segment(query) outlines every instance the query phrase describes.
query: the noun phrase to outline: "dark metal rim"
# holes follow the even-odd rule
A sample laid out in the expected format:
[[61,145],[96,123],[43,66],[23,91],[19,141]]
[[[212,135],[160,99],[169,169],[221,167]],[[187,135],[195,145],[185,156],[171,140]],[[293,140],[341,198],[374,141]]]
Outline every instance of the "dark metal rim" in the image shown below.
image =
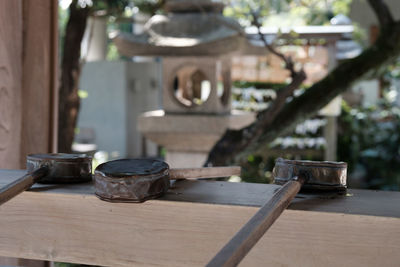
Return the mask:
[[29,154],[27,157],[28,160],[41,161],[41,160],[46,161],[51,161],[53,160],[59,162],[90,162],[92,159],[92,157],[85,154],[77,154],[57,153],[50,153],[46,154]]
[[[313,190],[332,191],[345,191],[347,188],[348,187],[344,184],[321,183],[314,183],[310,182],[312,183],[307,183],[302,186],[302,190]],[[274,183],[279,185],[283,185],[292,179],[276,177],[275,176]]]
[[[101,164],[95,169],[94,173],[97,179],[99,177],[106,179],[116,179],[122,181],[130,178],[134,178],[151,177],[160,175],[164,176],[169,174],[169,165],[165,162],[161,160],[156,159],[136,158],[133,159],[120,159],[106,162]],[[116,164],[127,164],[133,167],[135,164],[142,165],[150,162],[155,162],[159,164],[158,169],[135,170],[123,170],[123,166],[117,166],[117,171],[115,167],[110,167]]]
[[102,200],[115,203],[141,203],[146,201],[149,200],[158,198],[165,194],[164,193],[164,192],[144,197],[145,198],[138,199],[120,198],[111,198],[103,196],[95,192],[96,197],[97,197]]

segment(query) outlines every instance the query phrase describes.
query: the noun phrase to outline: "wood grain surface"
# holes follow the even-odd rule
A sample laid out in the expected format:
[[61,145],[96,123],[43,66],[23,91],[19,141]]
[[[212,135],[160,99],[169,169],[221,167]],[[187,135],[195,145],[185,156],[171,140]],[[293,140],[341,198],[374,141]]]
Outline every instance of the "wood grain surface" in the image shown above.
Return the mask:
[[31,0],[27,1],[23,1],[24,39],[23,46],[22,71],[23,75],[22,84],[23,93],[22,98],[23,107],[22,111],[21,154],[21,166],[25,167],[26,159],[26,154],[55,152],[54,142],[56,126],[55,121],[56,112],[57,77],[57,56],[58,58],[57,50],[58,28],[57,26],[58,8],[57,2],[50,0]]
[[304,183],[305,179],[301,178],[300,182],[298,179],[289,181],[282,186],[256,213],[232,238],[213,258],[207,265],[207,267],[233,267],[237,266],[253,247],[263,236],[265,233],[279,217],[299,191]]
[[[346,194],[326,193],[301,193],[297,195],[288,208],[296,210],[316,211],[388,217],[400,218],[400,193],[391,191],[361,190],[353,189],[349,189]],[[160,199],[173,201],[202,203],[247,206],[260,207],[281,187],[273,184],[234,183],[218,181],[200,181],[182,180],[174,183],[166,194]],[[30,190],[36,192],[42,192],[60,194],[73,194],[94,195],[94,186],[90,183],[83,184],[54,185],[50,184],[35,184]],[[26,171],[20,170],[0,170],[0,186],[3,186],[25,175]]]
[[28,189],[41,178],[47,175],[49,169],[46,165],[37,169],[30,173],[28,173],[21,177],[4,186],[0,187],[0,205],[8,201],[17,195]]
[[229,166],[225,167],[216,167],[194,168],[174,168],[169,170],[169,177],[171,180],[178,179],[191,179],[210,178],[214,178],[229,177],[235,175],[240,177],[241,171],[240,166]]
[[[148,201],[140,204],[128,203],[112,203],[101,201],[92,194],[92,184],[60,186],[39,185],[32,191],[26,191],[0,207],[0,255],[8,256],[113,266],[201,266],[206,264],[215,254],[244,224],[258,209],[256,202],[267,201],[270,185],[238,184],[223,182],[193,181],[177,182],[191,186],[182,186],[180,191],[170,192],[164,199]],[[244,259],[240,266],[397,266],[400,261],[400,220],[398,215],[399,191],[386,194],[397,204],[387,207],[381,206],[393,215],[389,217],[384,216],[362,215],[352,214],[350,208],[351,199],[366,198],[382,192],[362,191],[361,195],[349,197],[342,211],[348,209],[346,214],[330,208],[329,212],[313,211],[310,205],[307,210],[285,210],[278,219]],[[4,171],[0,172],[1,183],[20,176],[23,171]],[[191,200],[199,202],[187,202],[191,197],[186,195],[195,190],[198,184],[200,192]],[[212,204],[202,203],[208,195],[215,202],[226,202],[223,204]],[[323,202],[313,204],[315,209],[322,209]],[[332,206],[335,199],[330,199],[327,205]],[[216,195],[223,192],[224,196],[219,199]],[[267,195],[256,195],[262,191]],[[229,194],[232,201],[229,205]],[[308,201],[304,198],[297,201]],[[253,206],[246,205],[251,202]]]
[[56,133],[57,73],[57,42],[58,36],[57,29],[58,5],[56,1],[48,0],[31,0],[27,1],[15,0],[2,0],[0,4],[0,168],[25,168],[26,155],[30,153],[49,152],[53,151]]
[[23,35],[22,0],[6,0],[0,2],[0,168],[20,168],[20,160],[21,156],[20,152],[21,140],[22,110],[22,71]]

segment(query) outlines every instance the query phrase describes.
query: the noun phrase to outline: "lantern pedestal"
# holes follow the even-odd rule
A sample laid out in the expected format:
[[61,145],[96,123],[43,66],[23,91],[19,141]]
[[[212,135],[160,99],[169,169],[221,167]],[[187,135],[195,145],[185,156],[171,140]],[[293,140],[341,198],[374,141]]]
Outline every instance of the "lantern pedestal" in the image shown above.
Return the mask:
[[141,133],[150,140],[166,148],[166,160],[173,168],[188,167],[200,167],[205,161],[209,152],[214,145],[221,137],[227,129],[239,129],[248,125],[254,121],[255,117],[255,113],[236,111],[232,111],[228,114],[224,115],[219,115],[199,114],[190,116],[183,114],[167,114],[162,110],[145,112],[139,119],[138,125]]

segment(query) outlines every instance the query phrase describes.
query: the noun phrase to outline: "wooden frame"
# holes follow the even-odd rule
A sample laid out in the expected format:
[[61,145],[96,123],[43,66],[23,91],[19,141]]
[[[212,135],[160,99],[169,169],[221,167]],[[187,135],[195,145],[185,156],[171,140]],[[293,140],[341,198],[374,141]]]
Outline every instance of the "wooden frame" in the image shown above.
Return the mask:
[[[26,155],[35,152],[55,152],[57,148],[57,124],[58,104],[57,72],[58,66],[57,62],[58,54],[58,2],[53,0],[1,0],[0,5],[0,168],[25,168]],[[0,264],[24,266],[45,266],[40,262],[35,262],[18,259],[10,259],[0,258]]]
[[24,168],[27,154],[35,152],[55,152],[56,148],[58,100],[57,95],[57,71],[58,9],[58,2],[51,0],[31,0],[27,1],[17,0],[5,0],[0,2],[0,115],[0,168]]
[[[30,191],[23,193],[0,207],[0,255],[4,256],[114,266],[204,266],[215,254],[279,187],[272,185],[199,181],[182,181],[176,183],[164,198],[139,204],[131,203],[112,203],[101,201],[92,194],[94,190],[92,184],[70,185],[38,185]],[[242,261],[242,266],[288,265],[294,266],[396,266],[400,260],[400,208],[400,192],[383,192],[360,190],[349,190],[347,196],[323,195],[300,195]],[[0,186],[22,175],[25,171],[12,171],[0,170]]]

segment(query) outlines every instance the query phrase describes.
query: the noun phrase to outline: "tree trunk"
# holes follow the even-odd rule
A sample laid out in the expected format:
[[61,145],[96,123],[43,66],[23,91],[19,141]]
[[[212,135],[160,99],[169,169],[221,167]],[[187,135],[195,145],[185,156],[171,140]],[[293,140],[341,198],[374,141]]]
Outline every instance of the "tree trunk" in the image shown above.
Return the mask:
[[74,0],[69,7],[70,14],[66,28],[64,43],[64,49],[62,57],[61,72],[61,78],[59,96],[60,100],[59,107],[59,119],[58,142],[58,151],[67,153],[72,151],[71,150],[80,104],[80,100],[78,94],[78,90],[81,67],[80,59],[81,43],[85,30],[86,24],[90,9],[88,6],[84,8],[79,7],[76,0]]
[[[205,165],[208,166],[228,165],[246,158],[249,153],[256,153],[263,149],[267,149],[270,142],[281,135],[293,129],[295,125],[314,115],[334,98],[349,88],[355,82],[363,78],[369,78],[374,77],[379,70],[391,63],[400,55],[400,22],[391,20],[389,14],[377,14],[380,19],[382,25],[381,33],[374,45],[367,49],[360,55],[356,58],[345,61],[335,68],[329,75],[306,90],[304,94],[294,99],[283,107],[283,109],[274,114],[274,112],[269,112],[274,117],[258,116],[256,122],[249,126],[243,129],[234,131],[228,130],[211,151]],[[263,131],[257,138],[252,138],[252,132]],[[383,3],[370,0],[380,8]],[[379,9],[374,11],[385,13],[385,9]],[[251,139],[251,142],[247,142],[246,139]],[[273,104],[270,108],[274,108]]]

